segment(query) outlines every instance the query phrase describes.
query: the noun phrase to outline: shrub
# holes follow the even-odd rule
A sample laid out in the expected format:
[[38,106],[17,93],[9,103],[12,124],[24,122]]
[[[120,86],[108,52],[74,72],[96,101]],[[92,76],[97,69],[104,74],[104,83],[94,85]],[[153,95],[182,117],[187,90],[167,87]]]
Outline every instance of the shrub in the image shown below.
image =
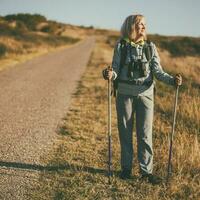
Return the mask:
[[53,21],[49,21],[48,25],[41,29],[42,32],[44,32],[52,34],[55,34],[59,31],[57,30],[61,30],[63,26],[62,25],[58,23]]
[[40,31],[43,32],[47,33],[51,32],[51,28],[48,24],[48,26],[44,26],[43,29],[42,27]]
[[32,14],[27,14],[19,13],[21,14],[6,15],[5,18],[8,21],[20,21],[24,23],[28,29],[34,31],[36,29],[36,25],[39,23],[47,21],[45,20],[47,19],[43,16],[38,14],[30,15]]
[[9,25],[5,23],[1,23],[3,24],[0,24],[0,31],[1,29],[0,33],[0,37],[2,35],[7,36],[11,36],[17,38],[22,37],[25,32],[25,29],[21,27],[15,26],[17,27],[13,27],[15,28],[9,26]]
[[28,30],[25,24],[21,21],[17,21],[16,25],[16,29],[21,32],[27,32]]
[[6,54],[7,48],[4,44],[0,43],[0,57],[4,56]]

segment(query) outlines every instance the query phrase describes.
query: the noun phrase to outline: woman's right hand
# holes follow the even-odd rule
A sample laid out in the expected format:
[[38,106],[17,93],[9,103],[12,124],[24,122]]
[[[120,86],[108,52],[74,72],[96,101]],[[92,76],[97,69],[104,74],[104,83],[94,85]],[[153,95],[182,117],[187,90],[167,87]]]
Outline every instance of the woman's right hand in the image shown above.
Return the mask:
[[107,68],[102,71],[103,77],[105,80],[111,80],[113,76],[113,72],[112,68]]

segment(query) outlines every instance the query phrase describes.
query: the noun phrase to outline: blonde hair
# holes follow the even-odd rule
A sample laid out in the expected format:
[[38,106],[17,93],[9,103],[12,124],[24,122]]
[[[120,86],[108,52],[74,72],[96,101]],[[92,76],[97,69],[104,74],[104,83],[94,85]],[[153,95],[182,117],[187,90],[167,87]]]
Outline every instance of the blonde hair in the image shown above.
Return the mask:
[[[145,17],[143,15],[139,14],[135,15],[130,15],[126,18],[121,27],[121,37],[125,38],[129,38],[130,40],[135,39],[136,35],[136,25],[142,20],[140,19],[145,19]],[[147,39],[147,35],[145,34],[146,35],[142,38],[145,40]]]

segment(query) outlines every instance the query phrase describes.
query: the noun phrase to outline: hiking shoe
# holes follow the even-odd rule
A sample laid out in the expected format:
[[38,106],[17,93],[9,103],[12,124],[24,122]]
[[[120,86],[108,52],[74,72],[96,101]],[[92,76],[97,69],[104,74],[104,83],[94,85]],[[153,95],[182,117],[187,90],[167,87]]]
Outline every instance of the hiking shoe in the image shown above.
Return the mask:
[[161,183],[162,182],[162,178],[159,177],[152,174],[145,174],[141,176],[141,179],[146,180],[153,185],[157,185]]
[[131,170],[122,170],[119,177],[122,179],[130,179],[131,177]]

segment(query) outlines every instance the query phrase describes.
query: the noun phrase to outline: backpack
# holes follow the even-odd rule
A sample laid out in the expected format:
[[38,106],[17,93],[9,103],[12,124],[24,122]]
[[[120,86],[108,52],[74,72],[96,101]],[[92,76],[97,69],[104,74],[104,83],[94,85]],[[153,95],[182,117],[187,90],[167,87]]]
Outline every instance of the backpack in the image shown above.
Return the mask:
[[[117,78],[114,80],[113,81],[113,92],[115,98],[116,96],[116,94],[118,86],[119,79],[122,68],[124,65],[126,60],[127,52],[127,43],[124,39],[120,39],[120,49],[121,47],[120,52],[121,52],[120,59],[121,57],[120,62],[120,66]],[[153,54],[153,50],[151,44],[150,46],[151,42],[152,41],[147,40],[145,46],[143,48],[144,53],[148,61],[151,60]]]

